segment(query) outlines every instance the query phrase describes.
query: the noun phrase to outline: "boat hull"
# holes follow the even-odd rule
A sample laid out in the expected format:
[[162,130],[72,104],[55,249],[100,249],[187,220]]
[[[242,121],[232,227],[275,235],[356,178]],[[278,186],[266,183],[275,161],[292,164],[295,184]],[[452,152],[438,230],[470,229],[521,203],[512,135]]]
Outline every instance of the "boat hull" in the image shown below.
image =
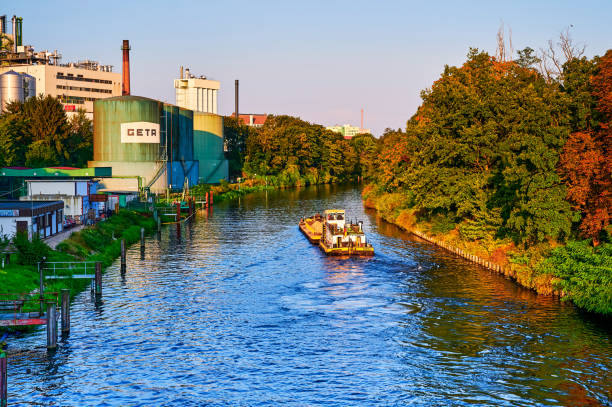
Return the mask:
[[367,257],[374,256],[374,250],[372,246],[360,247],[327,247],[323,242],[319,242],[319,246],[322,251],[327,255],[332,256],[348,256]]

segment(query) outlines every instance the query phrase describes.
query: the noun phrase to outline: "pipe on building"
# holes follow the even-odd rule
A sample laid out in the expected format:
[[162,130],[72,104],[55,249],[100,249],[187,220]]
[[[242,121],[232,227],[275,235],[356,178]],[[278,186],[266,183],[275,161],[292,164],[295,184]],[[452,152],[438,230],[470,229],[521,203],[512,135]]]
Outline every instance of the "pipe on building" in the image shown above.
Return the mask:
[[122,81],[122,95],[130,95],[130,73],[129,54],[130,48],[129,44],[129,40],[123,40],[122,50],[123,52],[123,57],[122,74],[123,72]]

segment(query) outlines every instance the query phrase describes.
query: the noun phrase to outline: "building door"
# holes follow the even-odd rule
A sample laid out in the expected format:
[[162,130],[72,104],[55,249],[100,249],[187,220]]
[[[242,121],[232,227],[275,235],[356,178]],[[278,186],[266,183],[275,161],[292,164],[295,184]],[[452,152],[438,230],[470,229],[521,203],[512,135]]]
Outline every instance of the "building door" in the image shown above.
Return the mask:
[[16,229],[17,233],[25,232],[26,234],[28,231],[28,222],[26,221],[17,221],[16,224]]

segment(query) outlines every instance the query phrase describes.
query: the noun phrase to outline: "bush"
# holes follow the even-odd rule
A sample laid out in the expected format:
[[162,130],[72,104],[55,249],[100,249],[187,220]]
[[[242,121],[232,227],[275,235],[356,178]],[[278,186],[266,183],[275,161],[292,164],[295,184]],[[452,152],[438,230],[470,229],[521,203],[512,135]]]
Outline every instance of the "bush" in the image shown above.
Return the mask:
[[605,243],[595,248],[590,245],[588,240],[568,242],[566,246],[553,249],[547,257],[537,265],[536,270],[539,274],[550,274],[560,279],[555,288],[560,289],[566,294],[566,298],[572,300],[576,305],[589,311],[612,316],[612,244]]
[[27,233],[18,233],[13,239],[13,243],[17,250],[18,254],[18,263],[25,265],[34,265],[43,260],[49,253],[50,249],[38,236],[34,236],[30,242]]

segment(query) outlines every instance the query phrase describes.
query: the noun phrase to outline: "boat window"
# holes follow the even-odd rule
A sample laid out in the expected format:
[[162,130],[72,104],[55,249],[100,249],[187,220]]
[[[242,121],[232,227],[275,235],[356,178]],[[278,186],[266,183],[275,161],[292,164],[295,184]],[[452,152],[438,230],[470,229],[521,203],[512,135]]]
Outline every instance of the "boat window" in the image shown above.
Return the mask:
[[335,220],[334,217],[334,215],[332,214],[328,214],[328,220]]
[[338,214],[337,216],[337,220],[343,220],[343,216],[342,214]]

